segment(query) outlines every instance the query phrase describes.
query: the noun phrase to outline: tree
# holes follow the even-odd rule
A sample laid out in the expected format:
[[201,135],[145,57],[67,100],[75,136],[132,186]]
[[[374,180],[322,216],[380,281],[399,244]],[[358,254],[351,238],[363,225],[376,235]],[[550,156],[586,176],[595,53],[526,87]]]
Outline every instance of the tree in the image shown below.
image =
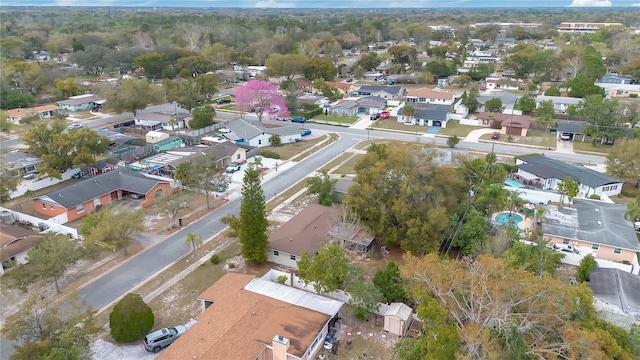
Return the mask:
[[317,254],[310,254],[307,252],[303,252],[301,259],[297,261],[298,269],[298,274],[305,284],[313,283],[314,289],[320,293],[328,293],[343,288],[348,278],[350,259],[340,245],[333,243],[324,243],[318,250]]
[[167,95],[167,100],[171,102],[176,102],[180,107],[185,109],[191,113],[192,109],[197,108],[204,99],[205,101],[205,97],[201,92],[197,81],[191,78],[180,79],[175,82],[166,82],[165,85],[168,84]]
[[354,314],[357,319],[364,320],[369,314],[378,310],[381,303],[384,299],[383,295],[379,288],[366,279],[364,268],[353,266],[348,266],[348,273],[346,287],[346,291],[349,295],[348,304],[354,308]]
[[535,110],[538,120],[542,123],[546,125],[547,129],[549,128],[553,119],[553,116],[555,112],[553,102],[552,100],[547,100],[540,102],[539,106]]
[[159,53],[155,52],[141,55],[135,58],[133,62],[135,68],[144,73],[148,78],[155,79],[164,77],[163,75],[169,66],[169,62],[168,55],[164,53]]
[[265,61],[265,65],[267,68],[267,75],[274,77],[278,77],[282,76],[286,78],[286,80],[291,81],[297,75],[302,74],[305,62],[307,61],[307,57],[300,54],[286,54],[284,55],[276,53],[271,53]]
[[582,258],[577,269],[576,276],[578,281],[582,282],[589,281],[591,272],[594,268],[598,267],[598,263],[592,254],[588,254]]
[[0,202],[4,202],[9,200],[11,198],[10,194],[17,189],[18,179],[5,162],[1,162],[0,165]]
[[602,143],[609,139],[615,139],[622,136],[622,130],[620,126],[622,121],[622,110],[617,100],[604,99],[601,95],[592,95],[582,100],[579,106],[582,110],[582,113],[589,118],[589,126],[584,129],[585,135],[591,136],[594,144],[599,141]]
[[112,205],[100,210],[97,214],[98,218],[94,228],[84,240],[85,245],[89,248],[93,244],[97,244],[101,247],[114,250],[122,248],[125,256],[128,256],[127,247],[133,240],[133,237],[145,230],[144,222],[140,211],[130,210],[118,205]]
[[546,241],[538,240],[533,246],[519,241],[513,243],[512,247],[504,253],[503,257],[506,263],[515,268],[526,270],[540,277],[546,274],[551,275],[555,274],[557,266],[565,255],[560,252],[556,251],[546,246]]
[[487,100],[485,103],[485,110],[489,112],[500,113],[504,110],[504,107],[501,99],[499,98],[494,98]]
[[368,71],[377,68],[380,64],[381,62],[379,58],[378,60],[377,54],[374,52],[371,52],[367,53],[363,53],[360,58],[356,63],[355,66],[363,69]]
[[552,86],[545,90],[544,95],[547,96],[560,96],[561,94],[560,90],[556,87]]
[[460,139],[454,133],[454,135],[447,138],[447,144],[450,148],[454,148],[460,141]]
[[371,146],[367,149],[367,153],[356,165],[356,177],[345,200],[345,204],[359,216],[365,226],[378,238],[384,238],[388,246],[400,246],[404,250],[422,254],[438,249],[448,226],[449,217],[457,207],[458,202],[468,190],[464,180],[457,176],[455,169],[449,166],[439,166],[434,163],[435,155],[434,151],[415,145],[393,143]]
[[260,123],[265,112],[271,118],[288,117],[288,111],[284,100],[280,95],[277,88],[269,82],[260,80],[252,80],[241,86],[235,88],[234,94],[236,105],[240,110],[245,111],[255,110]]
[[5,112],[0,112],[0,132],[4,133],[9,134],[11,130],[13,125],[8,119],[8,114]]
[[565,83],[565,87],[570,88],[570,91],[568,92],[568,96],[578,98],[585,98],[594,95],[604,96],[604,89],[594,84],[594,80],[584,75],[579,75],[574,78],[570,80]]
[[323,79],[327,81],[332,81],[335,77],[337,73],[336,68],[331,60],[327,58],[310,58],[305,61],[302,72],[306,79],[313,80],[319,79]]
[[388,48],[387,52],[391,57],[393,63],[401,65],[409,65],[413,64],[416,60],[417,56],[417,51],[415,47],[406,45],[395,45]]
[[210,71],[214,70],[214,66],[209,60],[204,57],[200,55],[195,55],[193,56],[189,56],[178,59],[175,66],[177,71],[182,75],[184,74],[186,78],[196,78]]
[[281,146],[281,137],[278,135],[276,134],[272,134],[269,139],[271,144],[271,145],[276,147]]
[[405,104],[405,105],[401,110],[402,115],[403,115],[410,118],[411,117],[415,115],[415,108],[413,105],[409,105]]
[[480,209],[485,210],[488,217],[495,213],[504,209],[508,202],[509,192],[499,183],[492,183],[480,188],[476,201]]
[[30,154],[43,160],[43,164],[40,168],[40,172],[45,173],[52,177],[61,178],[61,173],[74,166],[91,165],[95,163],[97,155],[104,153],[111,142],[108,138],[99,135],[93,130],[88,128],[76,129],[66,131],[65,121],[61,119],[56,119],[49,121],[36,123],[33,128],[21,137],[29,147]]
[[480,107],[480,103],[478,100],[478,92],[477,87],[473,87],[468,94],[467,94],[466,90],[463,94],[462,104],[466,106],[469,111],[469,113],[474,113]]
[[331,206],[333,203],[333,193],[335,184],[338,180],[331,179],[326,171],[321,172],[323,173],[307,179],[307,183],[310,193],[315,194],[319,194],[318,202],[322,205],[327,206]]
[[628,203],[627,204],[627,210],[625,213],[625,218],[632,220],[634,220],[638,218],[640,218],[640,194],[635,200]]
[[34,282],[49,280],[53,282],[57,293],[61,293],[59,286],[59,280],[66,272],[66,271],[78,261],[80,257],[77,245],[74,240],[65,235],[54,233],[48,233],[40,239],[36,245],[27,252],[27,256],[28,264],[16,267],[13,279],[15,287],[22,287]]
[[193,109],[192,114],[192,120],[188,122],[191,129],[199,129],[204,128],[213,124],[215,122],[213,121],[215,114],[215,110],[212,106],[208,105],[203,105],[197,107]]
[[116,304],[109,315],[109,320],[110,334],[116,342],[123,343],[129,342],[140,339],[146,335],[152,328],[155,322],[153,311],[144,301],[140,295],[133,293],[129,293]]
[[176,219],[181,210],[188,208],[189,204],[184,200],[180,194],[175,195],[167,198],[161,202],[160,206],[164,213],[168,215],[172,220],[172,226],[176,226]]
[[[593,302],[592,292],[584,285],[573,286],[546,275],[542,279],[523,269],[511,267],[503,260],[484,255],[473,258],[468,257],[461,260],[442,260],[434,253],[421,258],[407,255],[407,263],[401,268],[402,277],[407,281],[412,295],[417,303],[426,304],[435,301],[439,307],[445,309],[446,323],[456,327],[460,342],[459,356],[466,359],[485,359],[489,358],[512,359],[565,358],[609,358],[616,357],[630,359],[622,338],[619,342],[613,335],[616,331],[599,325]],[[427,315],[420,318],[431,318]]]
[[401,277],[399,268],[393,260],[390,260],[387,264],[386,268],[377,270],[373,279],[374,284],[382,293],[385,302],[406,302],[407,298]]
[[16,341],[14,345],[14,351],[10,358],[14,360],[47,359],[67,359],[88,360],[92,359],[92,353],[91,346],[92,336],[100,330],[94,323],[95,310],[83,301],[79,301],[77,294],[73,294],[60,302],[50,303],[47,298],[42,299],[36,294],[32,294],[21,305],[16,314],[8,318],[3,327],[3,333],[8,339]]
[[518,100],[518,103],[520,107],[521,110],[528,113],[533,112],[536,108],[536,103],[535,99],[527,94],[523,94]]
[[640,160],[640,139],[636,138],[616,143],[608,152],[605,162],[608,174],[617,178],[636,184],[636,187],[640,186]]
[[258,170],[250,166],[245,172],[243,182],[239,221],[240,228],[239,233],[242,255],[248,263],[258,265],[262,264],[266,261],[269,248],[268,238],[266,233],[268,225],[265,209],[265,197],[261,185],[260,176]]
[[217,91],[217,87],[218,81],[216,74],[205,74],[197,77],[195,81],[196,85],[199,95],[204,97],[205,99],[210,100]]
[[148,105],[160,102],[162,98],[161,90],[151,86],[146,80],[129,79],[120,81],[113,87],[107,89],[105,93],[108,107],[119,114],[126,112],[131,112],[136,116],[138,110],[145,109]]
[[200,234],[196,234],[189,232],[186,236],[185,241],[185,245],[190,248],[192,249],[192,257],[195,257],[196,251],[198,247],[202,246],[203,242],[202,238]]
[[72,96],[84,94],[86,90],[79,84],[76,78],[68,78],[64,80],[56,79],[56,88],[60,93],[61,97],[65,99]]
[[558,182],[557,191],[561,195],[560,202],[561,207],[564,203],[564,201],[565,195],[570,203],[575,196],[577,196],[579,192],[579,184],[575,181],[568,177],[565,177],[562,181]]

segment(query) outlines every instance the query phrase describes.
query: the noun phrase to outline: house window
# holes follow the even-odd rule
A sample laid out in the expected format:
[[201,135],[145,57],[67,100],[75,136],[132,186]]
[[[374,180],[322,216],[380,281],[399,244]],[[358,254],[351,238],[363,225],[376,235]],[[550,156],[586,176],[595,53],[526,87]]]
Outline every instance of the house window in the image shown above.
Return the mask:
[[262,144],[262,140],[260,139],[259,138],[258,144],[261,145]]
[[296,256],[295,255],[291,255],[290,258],[290,259],[295,261],[296,260]]
[[101,202],[99,198],[95,198],[93,202],[95,207],[97,207],[101,205]]
[[568,245],[570,242],[570,240],[565,238],[562,243],[566,245]]
[[50,210],[54,211],[53,210],[55,209],[54,205],[50,205]]
[[237,160],[240,160],[241,156],[242,155],[238,154],[236,156]]
[[599,244],[592,244],[592,250],[599,250]]
[[81,213],[84,212],[84,208],[82,204],[80,206],[79,204],[76,208],[77,213]]
[[46,204],[42,204],[42,209],[46,210]]
[[614,254],[621,254],[621,248],[614,248]]
[[485,125],[489,125],[489,120],[485,119],[486,120],[482,120],[482,124]]
[[279,251],[275,250],[273,252],[274,257],[275,256],[279,256]]

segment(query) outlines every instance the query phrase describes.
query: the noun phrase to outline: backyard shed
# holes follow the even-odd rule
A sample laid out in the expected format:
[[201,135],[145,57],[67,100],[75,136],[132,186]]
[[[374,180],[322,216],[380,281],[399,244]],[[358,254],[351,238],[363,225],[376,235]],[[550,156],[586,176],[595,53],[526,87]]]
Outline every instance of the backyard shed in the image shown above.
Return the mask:
[[405,337],[411,324],[412,316],[412,308],[402,303],[395,302],[397,303],[391,303],[384,314],[384,331],[401,337]]
[[167,133],[166,133],[155,131],[150,131],[146,134],[145,139],[146,137],[146,142],[150,144],[154,144],[167,139],[171,136]]

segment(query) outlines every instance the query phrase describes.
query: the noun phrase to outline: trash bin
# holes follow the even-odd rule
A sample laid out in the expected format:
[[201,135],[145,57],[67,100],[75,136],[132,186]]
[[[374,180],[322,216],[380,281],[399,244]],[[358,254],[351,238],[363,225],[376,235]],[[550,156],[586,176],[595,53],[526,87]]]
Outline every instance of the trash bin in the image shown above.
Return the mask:
[[183,226],[183,219],[181,218],[178,219],[179,225],[179,226]]

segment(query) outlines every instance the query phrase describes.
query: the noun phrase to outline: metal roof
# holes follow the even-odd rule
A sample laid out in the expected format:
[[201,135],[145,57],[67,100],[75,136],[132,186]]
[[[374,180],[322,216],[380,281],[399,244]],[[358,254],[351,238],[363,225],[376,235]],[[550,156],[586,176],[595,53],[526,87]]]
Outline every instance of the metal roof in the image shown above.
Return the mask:
[[292,287],[259,278],[255,278],[245,285],[244,289],[252,292],[285,302],[294,305],[319,312],[330,316],[334,316],[344,304],[344,302],[329,298]]

